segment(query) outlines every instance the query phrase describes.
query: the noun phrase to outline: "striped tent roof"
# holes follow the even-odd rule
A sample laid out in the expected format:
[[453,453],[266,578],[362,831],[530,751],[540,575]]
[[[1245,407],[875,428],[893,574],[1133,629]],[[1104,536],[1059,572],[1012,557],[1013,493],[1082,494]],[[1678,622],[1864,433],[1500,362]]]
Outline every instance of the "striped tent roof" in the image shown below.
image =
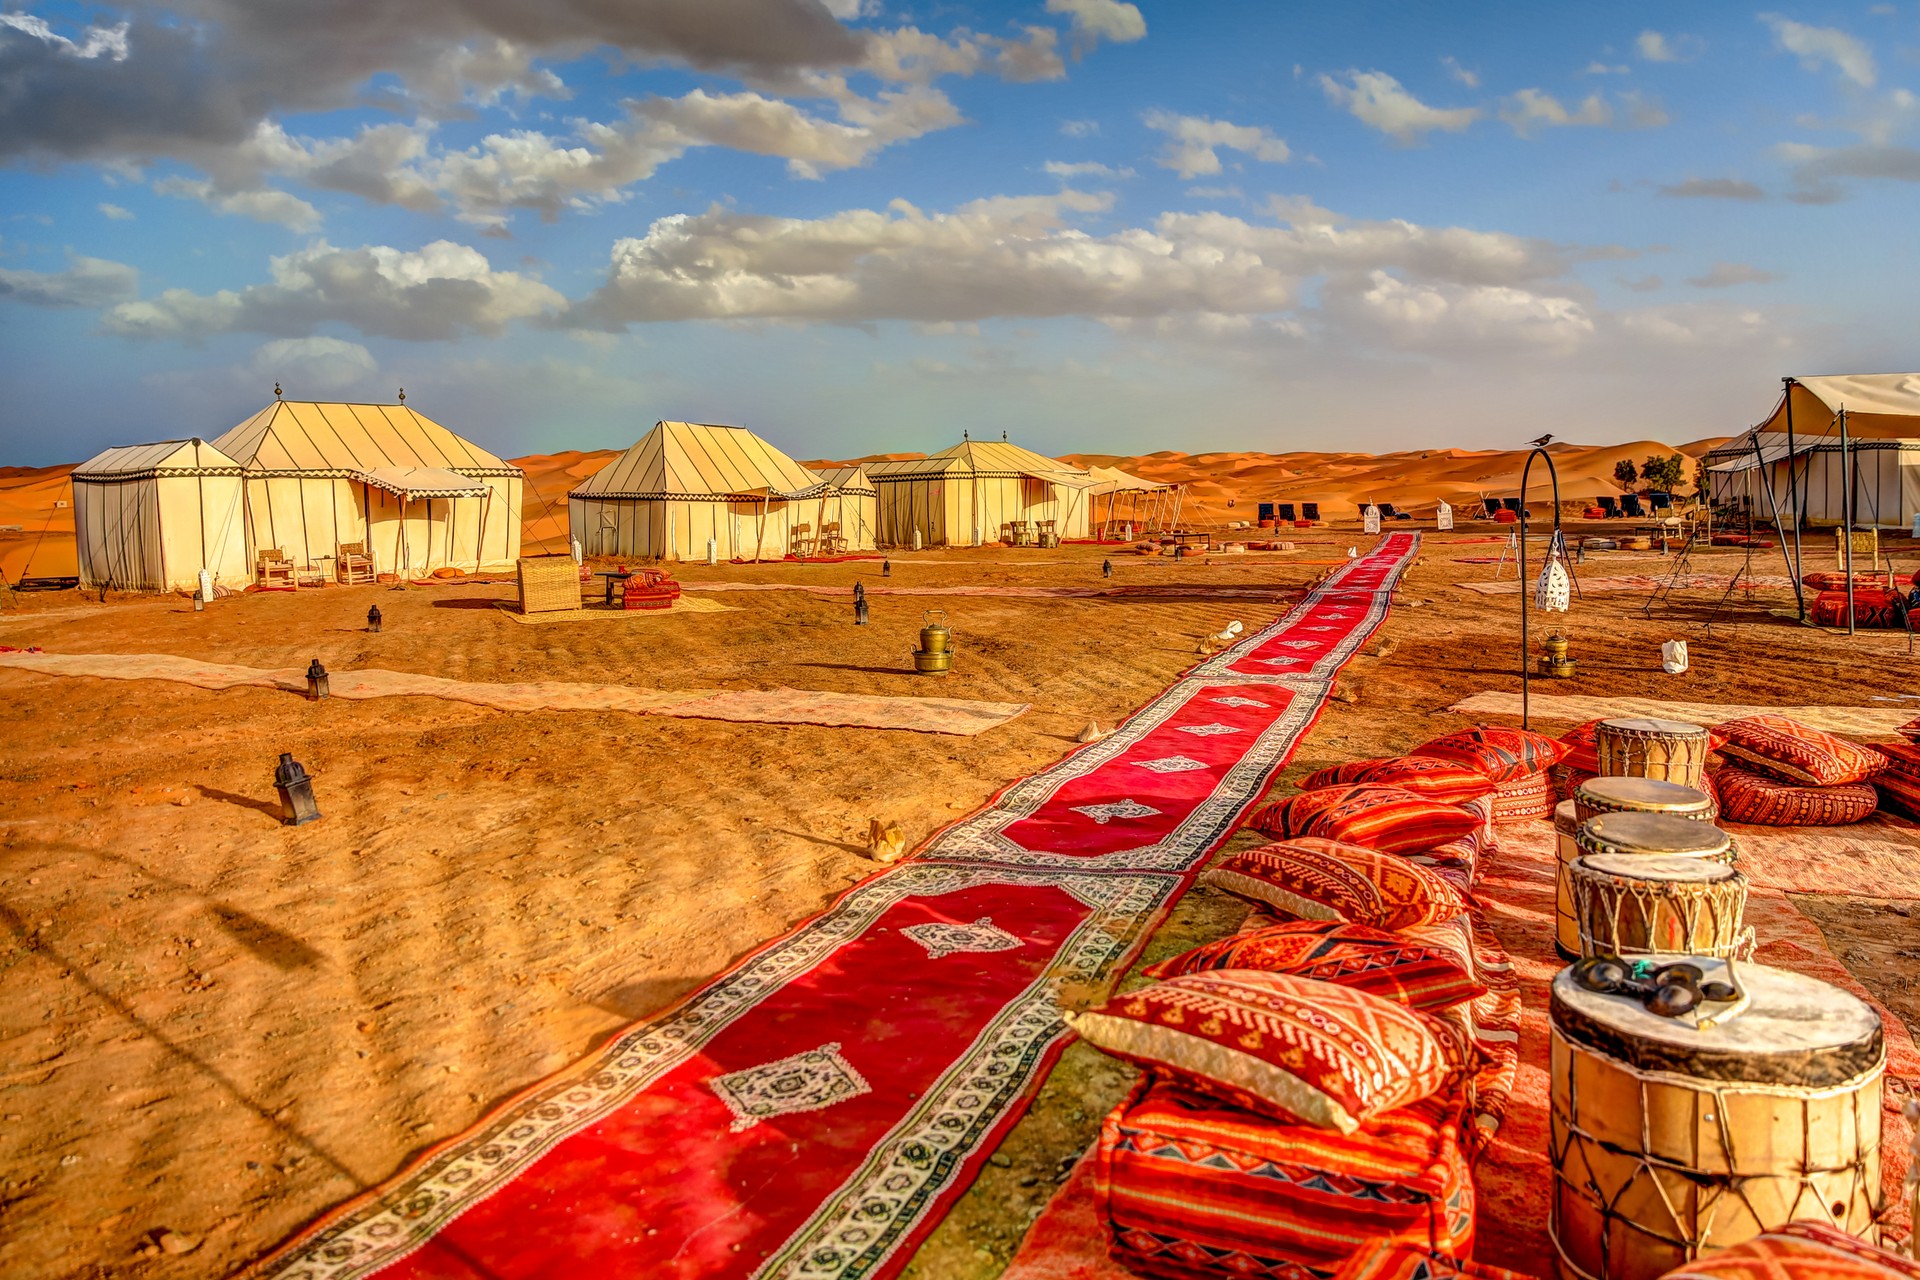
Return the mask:
[[832,489],[845,493],[873,495],[877,492],[862,465],[814,469],[816,474],[825,480]]
[[78,480],[101,479],[121,480],[150,477],[164,473],[177,475],[238,474],[239,464],[215,446],[195,438],[116,447],[104,450],[76,468],[72,477]]
[[921,459],[873,462],[864,465],[875,481],[937,474],[951,476],[1005,476],[1024,475],[1077,488],[1090,487],[1097,482],[1085,470],[1004,441],[965,441]]
[[359,476],[383,468],[435,468],[466,476],[518,476],[521,470],[404,404],[352,404],[277,400],[214,441],[215,446],[252,472],[285,473],[324,473]]
[[792,498],[815,496],[826,488],[826,481],[744,427],[662,420],[644,437],[570,492],[569,497],[650,499],[778,496]]

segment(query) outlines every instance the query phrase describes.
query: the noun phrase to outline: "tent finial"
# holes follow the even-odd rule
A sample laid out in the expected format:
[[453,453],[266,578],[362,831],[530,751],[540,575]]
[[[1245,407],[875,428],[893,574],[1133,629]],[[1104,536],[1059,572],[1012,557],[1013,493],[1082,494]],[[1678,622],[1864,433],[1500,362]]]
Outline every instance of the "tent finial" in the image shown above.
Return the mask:
[[970,442],[970,429],[963,429],[963,442]]
[[400,403],[404,404],[406,398],[403,386],[398,392],[398,399]]
[[1007,442],[1008,436],[1007,430],[1003,429],[1002,436],[1003,442]]
[[274,394],[277,400],[281,398],[283,394],[280,384],[276,381],[274,385]]

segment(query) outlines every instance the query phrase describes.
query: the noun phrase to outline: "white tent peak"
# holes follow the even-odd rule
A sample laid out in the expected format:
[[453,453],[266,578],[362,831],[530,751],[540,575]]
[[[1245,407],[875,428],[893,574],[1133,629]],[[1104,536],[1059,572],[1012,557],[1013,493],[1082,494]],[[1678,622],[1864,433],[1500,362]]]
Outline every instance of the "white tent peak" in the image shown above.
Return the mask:
[[636,443],[569,492],[569,497],[662,499],[773,495],[787,497],[813,496],[824,485],[824,480],[745,427],[662,420]]
[[251,472],[358,475],[380,468],[436,468],[464,476],[521,476],[521,470],[407,405],[276,400],[217,439],[213,444]]

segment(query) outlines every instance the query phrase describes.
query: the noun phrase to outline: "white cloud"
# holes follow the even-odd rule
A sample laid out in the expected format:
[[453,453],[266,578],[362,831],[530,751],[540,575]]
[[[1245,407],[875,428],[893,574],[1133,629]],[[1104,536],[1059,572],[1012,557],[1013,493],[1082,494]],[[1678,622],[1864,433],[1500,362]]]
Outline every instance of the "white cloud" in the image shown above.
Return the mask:
[[1345,85],[1324,73],[1318,82],[1330,101],[1366,124],[1410,146],[1432,131],[1462,132],[1483,114],[1477,107],[1435,108],[1419,101],[1404,89],[1394,77],[1378,71],[1348,71]]
[[1069,181],[1082,177],[1117,179],[1129,179],[1137,176],[1133,168],[1116,168],[1103,163],[1090,161],[1075,162],[1049,161],[1044,164],[1044,171],[1050,175]]
[[251,361],[252,371],[262,379],[270,377],[298,389],[298,394],[340,391],[363,383],[380,369],[368,348],[360,344],[324,336],[271,340],[256,350]]
[[1256,160],[1269,163],[1285,163],[1291,156],[1289,145],[1264,126],[1245,126],[1203,117],[1177,115],[1159,109],[1143,114],[1143,122],[1150,128],[1169,136],[1169,141],[1157,159],[1159,166],[1175,170],[1182,179],[1222,172],[1222,165],[1218,153],[1219,148],[1236,150]]
[[183,289],[169,289],[153,298],[120,303],[103,316],[103,330],[123,337],[197,339],[219,332],[258,332],[305,337],[322,325],[342,324],[368,334],[413,340],[446,340],[471,332],[497,335],[512,321],[537,318],[565,308],[561,294],[530,276],[495,270],[476,249],[442,240],[408,252],[384,246],[338,249],[322,240],[295,253],[271,259],[271,283],[202,296]]
[[1500,110],[1501,117],[1516,133],[1526,136],[1542,127],[1603,126],[1610,124],[1613,118],[1612,110],[1600,93],[1592,94],[1571,110],[1556,98],[1538,89],[1529,88],[1520,90],[1505,101]]
[[1837,180],[1852,179],[1920,182],[1920,149],[1888,142],[1866,142],[1831,148],[1795,143],[1781,144],[1775,152],[1791,165],[1795,188],[1786,195],[1790,201],[1803,204],[1829,204],[1845,199],[1846,191]]
[[108,202],[101,202],[97,207],[102,214],[110,220],[120,221],[133,220],[135,216],[131,211],[119,205]]
[[0,28],[12,29],[40,41],[51,50],[63,55],[83,60],[105,57],[114,62],[124,61],[129,53],[128,38],[129,24],[125,21],[111,27],[89,25],[79,42],[59,34],[42,18],[32,14],[13,12],[0,12]]
[[1630,74],[1631,68],[1622,64],[1608,64],[1595,60],[1589,62],[1581,73],[1587,75],[1623,75]]
[[1749,284],[1763,284],[1772,282],[1778,279],[1776,275],[1749,264],[1719,261],[1701,276],[1689,277],[1686,283],[1697,288],[1714,289]]
[[1839,29],[1816,27],[1796,22],[1774,13],[1765,13],[1759,18],[1770,27],[1781,49],[1796,55],[1809,71],[1831,65],[1848,81],[1863,88],[1871,88],[1877,81],[1877,70],[1872,54],[1863,41]]
[[1469,89],[1478,89],[1482,82],[1479,74],[1462,66],[1452,55],[1441,57],[1441,62],[1452,78]]
[[1100,127],[1097,121],[1089,119],[1064,120],[1060,126],[1060,132],[1066,136],[1076,138],[1084,138],[1097,135],[1100,131]]
[[1512,287],[1410,282],[1378,269],[1359,279],[1328,289],[1324,304],[1327,310],[1350,325],[1393,346],[1429,350],[1445,350],[1496,343],[1507,348],[1567,351],[1594,337],[1596,326],[1586,309],[1575,299]]
[[285,191],[269,188],[221,192],[211,180],[176,177],[156,181],[153,188],[158,194],[195,199],[221,214],[242,216],[286,226],[297,231],[308,232],[317,228],[321,221],[320,213],[313,205]]
[[1143,39],[1147,33],[1146,23],[1139,9],[1133,4],[1117,0],[1045,0],[1047,13],[1070,15],[1072,32],[1077,47],[1086,48],[1102,39],[1115,43],[1130,43]]
[[131,265],[69,253],[69,265],[63,272],[44,272],[0,267],[0,300],[54,308],[94,308],[107,306],[133,296],[137,292],[138,272]]
[[1703,46],[1699,38],[1689,35],[1670,36],[1650,29],[1641,31],[1635,42],[1636,53],[1647,62],[1666,63],[1688,61],[1697,56]]

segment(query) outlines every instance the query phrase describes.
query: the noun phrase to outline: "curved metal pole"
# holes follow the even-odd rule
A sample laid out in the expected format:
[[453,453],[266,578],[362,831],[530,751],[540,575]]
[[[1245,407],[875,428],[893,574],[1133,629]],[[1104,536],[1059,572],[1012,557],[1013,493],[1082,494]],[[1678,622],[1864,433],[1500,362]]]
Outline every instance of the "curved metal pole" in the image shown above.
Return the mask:
[[[1535,457],[1543,459],[1548,467],[1553,493],[1553,523],[1555,534],[1559,533],[1561,524],[1560,501],[1556,470],[1552,459],[1543,447],[1534,447],[1524,463],[1519,495],[1518,536],[1519,593],[1521,604],[1523,729],[1530,729],[1530,668],[1528,579],[1526,566],[1527,510],[1526,493],[1531,466]],[[1550,541],[1549,555],[1553,545]]]

